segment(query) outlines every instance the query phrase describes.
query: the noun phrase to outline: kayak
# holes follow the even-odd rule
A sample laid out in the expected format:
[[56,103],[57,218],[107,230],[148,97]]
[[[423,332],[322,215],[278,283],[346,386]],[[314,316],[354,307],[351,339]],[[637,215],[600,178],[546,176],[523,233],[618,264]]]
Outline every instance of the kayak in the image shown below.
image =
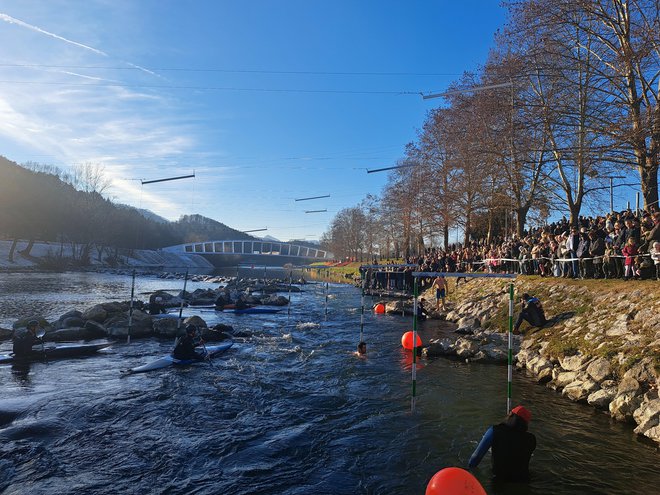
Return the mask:
[[[130,374],[146,372],[171,366],[185,366],[197,363],[204,362],[192,359],[184,360],[177,359],[169,355],[168,355],[144,365],[124,371],[124,373]],[[212,357],[223,352],[228,349],[233,345],[233,341],[229,341],[218,345],[210,346],[206,346],[206,352],[209,357]],[[204,351],[204,348],[198,348],[199,350]]]
[[280,312],[283,308],[274,309],[276,308],[266,308],[252,307],[254,308],[234,309],[228,310],[223,312],[238,314],[271,314]]
[[17,357],[12,354],[8,355],[0,355],[0,364],[15,362],[23,362],[48,360],[77,357],[90,355],[95,353],[99,350],[109,347],[112,343],[101,343],[99,344],[67,344],[52,346],[45,345],[42,349],[41,345],[34,346],[31,354],[26,356]]

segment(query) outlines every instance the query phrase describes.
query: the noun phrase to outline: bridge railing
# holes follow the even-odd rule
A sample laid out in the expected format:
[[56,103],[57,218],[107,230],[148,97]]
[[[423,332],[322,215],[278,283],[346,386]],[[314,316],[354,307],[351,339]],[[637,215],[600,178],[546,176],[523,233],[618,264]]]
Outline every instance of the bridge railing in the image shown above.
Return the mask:
[[174,252],[180,252],[192,254],[235,254],[258,255],[276,255],[309,258],[332,259],[332,254],[320,249],[288,243],[264,241],[230,240],[224,240],[222,241],[209,241],[194,243],[190,243],[164,248],[165,251]]

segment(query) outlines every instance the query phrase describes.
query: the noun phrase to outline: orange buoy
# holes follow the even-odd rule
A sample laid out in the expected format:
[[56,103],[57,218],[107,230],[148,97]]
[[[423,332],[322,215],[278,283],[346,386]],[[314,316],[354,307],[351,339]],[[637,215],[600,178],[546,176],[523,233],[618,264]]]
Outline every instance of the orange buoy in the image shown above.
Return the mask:
[[380,303],[374,307],[374,312],[377,314],[384,314],[386,309],[384,304]]
[[[413,350],[413,331],[409,331],[404,333],[401,339],[401,343],[404,348],[408,350]],[[422,341],[417,333],[416,340],[416,347],[422,347]]]
[[455,467],[449,467],[438,471],[430,480],[425,491],[425,495],[487,495],[485,490],[476,478],[470,473],[463,469]]

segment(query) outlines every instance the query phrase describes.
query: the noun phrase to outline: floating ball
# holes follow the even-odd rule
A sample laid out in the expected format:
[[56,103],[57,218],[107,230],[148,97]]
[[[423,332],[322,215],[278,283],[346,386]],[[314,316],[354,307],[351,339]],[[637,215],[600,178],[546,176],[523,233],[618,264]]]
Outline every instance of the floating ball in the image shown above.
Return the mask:
[[384,314],[386,309],[384,304],[380,303],[374,307],[374,312],[377,314]]
[[[404,349],[411,350],[413,349],[413,331],[409,331],[404,333],[401,339],[401,343]],[[422,341],[418,334],[416,336],[416,347],[422,347]]]
[[484,489],[477,479],[470,473],[463,469],[455,467],[449,467],[438,471],[430,480],[425,491],[425,495],[487,495]]

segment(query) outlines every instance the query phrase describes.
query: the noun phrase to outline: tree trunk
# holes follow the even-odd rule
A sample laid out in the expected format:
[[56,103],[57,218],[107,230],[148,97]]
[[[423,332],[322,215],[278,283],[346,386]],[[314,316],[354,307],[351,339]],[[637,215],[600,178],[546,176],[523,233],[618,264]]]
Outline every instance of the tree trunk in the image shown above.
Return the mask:
[[34,244],[34,239],[30,239],[27,246],[22,250],[19,253],[25,257],[29,257],[31,252],[31,250]]
[[[639,169],[641,180],[641,185],[644,202],[644,208],[647,209],[654,205],[657,211],[658,209],[658,201],[659,197],[658,192],[658,165],[653,166],[649,163],[646,167],[640,167]],[[646,160],[650,162],[650,157]]]
[[8,256],[8,261],[13,263],[14,261],[13,256],[18,242],[17,238],[13,239],[12,243]]
[[526,222],[526,217],[529,210],[529,206],[521,206],[515,210],[516,212],[516,230],[518,238],[522,238],[524,235],[524,229]]

